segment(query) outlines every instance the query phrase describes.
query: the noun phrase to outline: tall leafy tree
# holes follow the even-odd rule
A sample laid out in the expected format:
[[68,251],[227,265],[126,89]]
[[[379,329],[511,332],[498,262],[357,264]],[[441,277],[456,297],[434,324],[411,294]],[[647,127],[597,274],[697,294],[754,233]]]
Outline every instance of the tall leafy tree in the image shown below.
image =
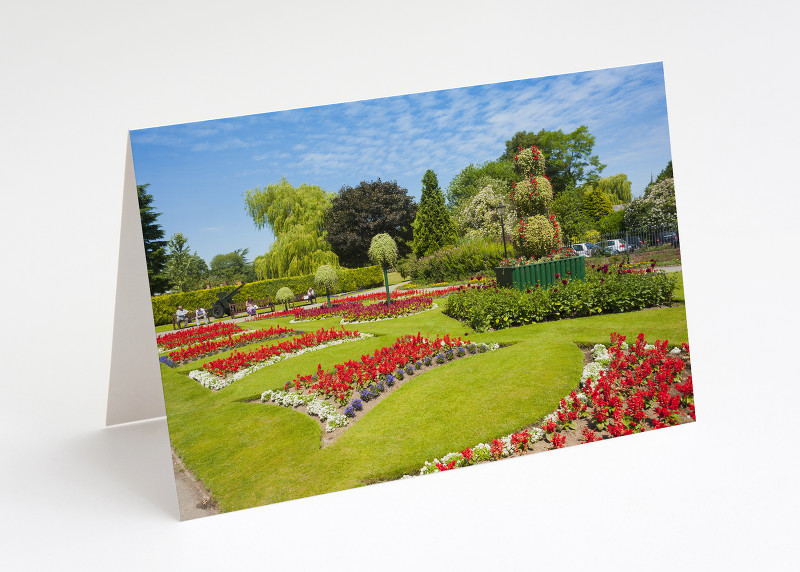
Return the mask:
[[556,215],[561,224],[565,242],[570,243],[581,242],[581,238],[591,229],[594,221],[586,212],[583,208],[584,188],[569,189],[554,199],[551,205],[551,209]]
[[478,165],[470,164],[457,173],[448,186],[446,192],[448,206],[452,208],[463,205],[487,186],[490,186],[498,192],[505,193],[510,192],[511,182],[515,180],[515,176],[513,160],[502,159],[494,161],[488,161]]
[[592,187],[584,193],[583,202],[583,208],[585,213],[595,222],[600,220],[607,215],[613,212],[613,207],[609,198],[603,191],[596,187]]
[[457,238],[457,234],[455,226],[451,220],[445,205],[444,197],[438,183],[437,175],[431,170],[427,170],[422,179],[422,190],[420,203],[413,226],[413,250],[416,256],[423,256],[455,242]]
[[594,185],[608,196],[613,206],[616,205],[629,203],[632,199],[631,188],[631,181],[628,180],[627,175],[622,173],[613,176],[598,179]]
[[367,254],[372,236],[380,234],[387,234],[393,237],[397,244],[401,258],[410,254],[413,235],[413,224],[417,211],[417,205],[406,189],[401,187],[394,181],[383,182],[379,179],[371,182],[363,181],[355,187],[344,186],[332,200],[330,209],[325,212],[323,219],[323,227],[333,252],[338,256],[340,265],[352,268],[369,265],[370,261]]
[[236,282],[249,282],[256,279],[255,270],[252,263],[247,261],[246,256],[248,252],[247,248],[243,249],[238,249],[233,252],[214,256],[209,266],[209,275],[213,284],[232,284]]
[[195,253],[191,253],[187,237],[181,233],[174,233],[167,244],[168,256],[165,269],[165,275],[172,290],[182,292],[200,288],[203,283],[208,269],[204,260]]
[[140,212],[140,217],[145,250],[148,278],[151,294],[162,293],[168,289],[168,281],[162,274],[167,260],[166,247],[167,243],[164,239],[164,232],[157,220],[161,213],[156,212],[152,205],[153,199],[152,194],[146,193],[150,183],[137,186],[137,193]]
[[330,207],[332,195],[315,185],[302,184],[298,187],[294,187],[283,177],[279,183],[248,190],[245,194],[245,207],[258,229],[269,227],[273,232],[275,239],[267,253],[254,259],[256,274],[262,279],[295,276],[313,273],[320,264],[338,264],[338,259],[327,242],[323,225],[324,212]]
[[569,188],[575,188],[587,182],[591,183],[595,182],[606,165],[601,164],[597,155],[591,155],[596,139],[590,133],[587,126],[582,125],[570,133],[565,133],[561,130],[555,131],[541,130],[537,133],[522,131],[516,133],[506,144],[506,151],[499,160],[513,160],[520,148],[536,145],[547,158],[546,175],[551,181],[555,197]]

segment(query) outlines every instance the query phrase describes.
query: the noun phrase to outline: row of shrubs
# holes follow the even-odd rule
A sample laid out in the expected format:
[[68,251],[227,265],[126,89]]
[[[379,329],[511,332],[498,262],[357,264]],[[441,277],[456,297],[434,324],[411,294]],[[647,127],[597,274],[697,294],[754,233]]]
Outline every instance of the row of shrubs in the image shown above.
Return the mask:
[[461,280],[470,276],[496,267],[504,257],[503,244],[485,239],[475,238],[466,240],[456,245],[443,248],[427,256],[419,258],[411,257],[402,261],[398,265],[398,271],[405,277],[409,277],[417,284],[430,284],[455,281]]
[[[171,324],[173,315],[179,305],[191,311],[199,307],[209,309],[218,298],[218,294],[232,291],[236,286],[223,286],[216,288],[168,294],[152,297],[152,306],[155,325]],[[250,297],[257,299],[269,298],[274,300],[278,290],[283,287],[288,287],[293,293],[306,292],[310,286],[316,289],[319,296],[324,294],[314,283],[314,273],[297,277],[272,279],[247,283],[234,297],[234,301],[243,301]],[[379,265],[356,269],[336,268],[338,281],[335,293],[349,292],[383,285],[383,274]]]
[[675,282],[674,278],[663,273],[619,273],[600,270],[587,271],[586,280],[564,280],[546,288],[535,288],[522,291],[515,289],[497,288],[493,286],[469,289],[448,296],[444,314],[464,322],[477,331],[485,331],[491,328],[498,329],[537,322],[588,316],[596,314],[625,312],[664,305],[671,303]]

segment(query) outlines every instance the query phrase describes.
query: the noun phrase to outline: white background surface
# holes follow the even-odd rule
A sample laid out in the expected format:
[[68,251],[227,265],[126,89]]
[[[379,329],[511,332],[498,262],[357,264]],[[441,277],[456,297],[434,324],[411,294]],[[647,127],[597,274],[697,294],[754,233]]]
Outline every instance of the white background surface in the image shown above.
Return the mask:
[[[29,2],[3,8],[0,20],[0,168],[3,321],[0,331],[2,394],[0,398],[0,567],[10,570],[234,569],[238,568],[427,569],[452,564],[466,569],[539,568],[543,565],[596,570],[655,569],[789,569],[797,529],[796,356],[796,238],[798,145],[796,4],[785,2],[494,2],[339,2],[143,2],[81,2],[80,7],[54,2]],[[647,62],[664,61],[698,417],[696,424],[429,477],[381,485],[179,523],[164,420],[104,429],[126,134],[131,129]]]

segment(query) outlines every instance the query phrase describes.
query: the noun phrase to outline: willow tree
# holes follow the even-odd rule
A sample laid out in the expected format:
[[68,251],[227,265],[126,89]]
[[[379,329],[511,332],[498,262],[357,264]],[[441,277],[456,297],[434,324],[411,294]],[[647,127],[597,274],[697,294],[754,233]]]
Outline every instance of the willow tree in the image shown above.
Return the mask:
[[630,203],[632,199],[631,186],[631,181],[628,180],[627,175],[622,173],[612,176],[598,179],[594,187],[599,189],[607,195],[612,205],[616,205]]
[[329,208],[333,195],[314,185],[303,184],[298,187],[294,187],[283,177],[279,183],[248,190],[245,194],[245,208],[259,230],[269,226],[276,238],[267,252],[254,260],[255,271],[261,279],[296,276],[313,273],[316,268],[323,264],[338,265],[338,259],[327,242],[322,223],[325,211]]

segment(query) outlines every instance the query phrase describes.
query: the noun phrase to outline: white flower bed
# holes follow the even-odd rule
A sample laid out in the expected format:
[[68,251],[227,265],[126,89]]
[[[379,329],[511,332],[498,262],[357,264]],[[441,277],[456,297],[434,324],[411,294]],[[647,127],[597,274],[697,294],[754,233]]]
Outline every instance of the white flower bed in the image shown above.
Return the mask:
[[329,402],[317,399],[310,395],[306,395],[278,390],[268,390],[261,394],[261,401],[266,402],[271,401],[279,405],[287,407],[297,407],[306,404],[309,415],[318,416],[322,422],[327,421],[326,432],[331,432],[337,428],[347,426],[347,420],[346,416],[336,411],[336,407]]
[[254,372],[283,360],[299,356],[314,351],[323,349],[344,343],[357,341],[374,336],[372,334],[364,333],[360,333],[358,337],[347,338],[343,338],[315,346],[302,349],[294,352],[284,353],[239,371],[227,377],[221,377],[201,369],[193,370],[189,372],[189,377],[193,379],[205,387],[214,390],[219,390],[241,379]]

